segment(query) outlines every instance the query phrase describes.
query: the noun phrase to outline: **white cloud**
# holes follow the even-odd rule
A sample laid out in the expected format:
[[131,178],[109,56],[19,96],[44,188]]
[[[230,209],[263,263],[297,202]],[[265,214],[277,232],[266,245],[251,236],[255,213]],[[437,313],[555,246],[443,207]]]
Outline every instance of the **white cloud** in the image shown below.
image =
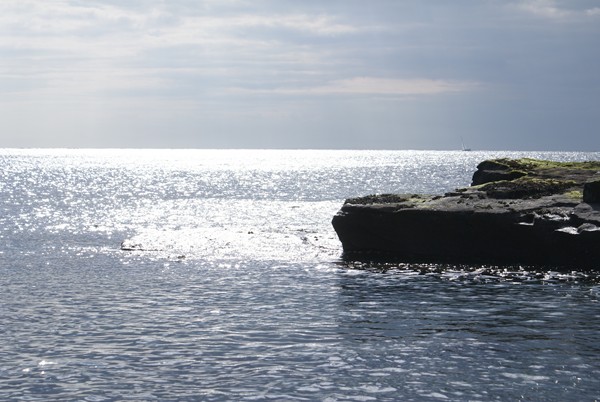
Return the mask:
[[[337,36],[355,33],[367,28],[342,23],[334,15],[302,13],[288,13],[258,14],[242,13],[222,15],[208,13],[204,15],[180,14],[167,3],[157,2],[155,7],[134,9],[98,2],[83,3],[66,0],[42,1],[25,0],[5,0],[0,2],[0,55],[5,61],[0,64],[0,80],[13,80],[11,84],[0,88],[0,92],[28,94],[33,98],[45,94],[74,94],[78,92],[87,96],[111,91],[168,90],[173,81],[193,75],[203,78],[228,75],[234,77],[245,73],[239,65],[253,61],[275,69],[284,65],[307,66],[321,63],[321,55],[309,40],[289,44],[284,34],[274,35],[272,31],[288,31],[310,36]],[[18,57],[4,57],[1,53],[18,51]]]
[[600,16],[600,8],[596,7],[588,9],[583,9],[569,8],[559,4],[554,0],[523,0],[516,4],[517,8],[525,12],[535,16],[552,20],[562,21],[569,20],[576,20],[589,17]]
[[588,15],[591,16],[600,16],[600,7],[593,7],[595,8],[588,9],[584,12]]
[[[337,36],[355,33],[368,28],[342,23],[335,16],[323,14],[315,15],[307,13],[273,14],[260,14],[196,15],[180,14],[163,2],[152,8],[135,10],[96,2],[76,3],[67,0],[45,1],[21,0],[6,0],[0,3],[0,51],[20,51],[19,59],[30,76],[42,76],[50,68],[60,64],[64,70],[96,70],[100,64],[106,71],[106,75],[123,76],[135,74],[135,69],[153,62],[146,57],[149,52],[165,52],[172,48],[176,53],[189,46],[191,54],[199,55],[194,59],[197,63],[213,64],[226,63],[233,74],[236,66],[240,61],[261,60],[266,63],[319,63],[321,56],[313,47],[314,43],[309,40],[291,43],[280,33],[276,35],[271,31],[280,30],[297,32],[311,36]],[[11,74],[15,71],[21,73],[22,69],[12,62],[0,66],[0,74]]]
[[125,43],[136,40],[136,44],[148,46],[165,44],[172,40],[173,44],[204,43],[210,39],[214,42],[248,40],[247,30],[259,28],[290,30],[318,36],[333,36],[359,32],[368,28],[342,23],[335,16],[323,14],[316,15],[301,13],[277,14],[250,14],[185,16],[177,15],[166,5],[147,9],[131,10],[114,6],[93,4],[88,6],[73,5],[67,0],[47,2],[25,0],[0,2],[0,36],[3,40],[2,45],[25,48],[29,45],[36,48],[43,45],[45,39],[49,48],[54,49],[52,38],[68,38],[88,42],[104,37],[118,37]]
[[304,32],[316,35],[334,35],[361,32],[361,28],[337,22],[333,16],[323,15],[293,14],[264,15],[248,14],[230,17],[200,17],[192,18],[190,22],[198,26],[214,30],[229,30],[233,28],[280,28]]
[[355,95],[396,95],[400,96],[415,95],[431,95],[452,92],[458,92],[471,91],[480,87],[478,83],[441,80],[423,79],[389,79],[373,77],[355,77],[348,79],[334,81],[323,85],[303,88],[247,89],[249,88],[234,88],[230,89],[231,92],[265,94],[296,95],[338,95],[342,94]]
[[527,0],[518,4],[519,8],[524,11],[540,17],[551,18],[563,18],[568,16],[568,12],[557,7],[552,0]]
[[119,25],[121,29],[128,28],[138,28],[144,26],[160,17],[159,9],[154,8],[141,12],[126,9],[109,5],[90,4],[85,6],[72,4],[72,2],[65,0],[46,1],[44,2],[28,0],[8,0],[0,3],[0,21],[3,27],[2,31],[24,36],[32,34],[49,35],[58,35],[72,33],[82,33],[86,31],[99,33],[103,30]]

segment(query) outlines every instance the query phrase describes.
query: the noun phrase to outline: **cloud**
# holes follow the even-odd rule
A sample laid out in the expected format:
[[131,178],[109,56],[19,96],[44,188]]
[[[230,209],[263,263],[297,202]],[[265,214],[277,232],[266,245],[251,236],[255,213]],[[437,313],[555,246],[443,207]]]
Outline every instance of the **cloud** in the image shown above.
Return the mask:
[[372,77],[355,77],[353,78],[333,81],[323,85],[301,88],[250,89],[246,88],[230,88],[231,92],[262,94],[297,95],[394,95],[398,96],[419,95],[432,95],[453,92],[473,91],[481,86],[477,83],[426,79],[391,79]]
[[596,7],[589,9],[585,10],[585,13],[590,16],[600,16],[600,7]]
[[[176,75],[184,68],[193,68],[205,75],[210,71],[227,71],[231,77],[246,74],[241,65],[249,62],[267,64],[272,67],[283,64],[314,65],[321,63],[322,53],[316,49],[319,37],[331,38],[354,34],[370,29],[359,24],[348,24],[334,14],[301,12],[251,12],[245,9],[224,13],[214,12],[213,7],[224,6],[221,2],[203,2],[192,8],[196,12],[182,12],[180,3],[149,2],[145,8],[91,1],[85,3],[62,0],[47,2],[27,0],[7,0],[0,3],[0,56],[9,61],[0,66],[0,78],[16,75],[36,82],[41,86],[59,87],[62,80],[65,87],[75,87],[71,82],[86,82],[85,75],[91,80],[112,77],[108,87],[137,88],[147,83],[150,87],[162,87],[166,80],[153,78],[151,74]],[[81,86],[82,91],[99,85],[86,84]],[[289,37],[299,34],[303,37],[292,42]],[[1,53],[18,54],[17,58],[5,56]],[[227,6],[236,5],[240,2],[230,1]],[[202,12],[206,7],[212,12]],[[132,77],[123,80],[118,77]],[[135,79],[136,74],[143,79]]]
[[349,34],[360,32],[369,28],[341,22],[339,17],[330,14],[288,13],[250,13],[191,15],[182,15],[163,3],[150,8],[131,9],[105,4],[99,4],[91,2],[87,5],[77,5],[65,0],[58,0],[51,2],[43,2],[27,0],[0,2],[0,34],[4,46],[27,47],[29,43],[34,47],[39,47],[45,39],[49,47],[54,49],[52,39],[70,38],[88,42],[94,39],[117,36],[125,43],[136,39],[138,45],[164,45],[169,38],[178,44],[187,43],[205,43],[207,39],[224,38],[240,40],[247,36],[247,30],[264,29],[280,29],[318,36],[331,36]]
[[[0,67],[0,93],[20,94],[24,96],[72,96],[78,93],[86,97],[118,91],[133,91],[135,97],[139,91],[154,90],[177,96],[176,91],[193,76],[211,87],[215,87],[215,77],[241,80],[248,77],[247,65],[263,64],[262,71],[275,70],[280,74],[291,65],[300,70],[322,63],[322,54],[315,43],[321,37],[329,39],[358,33],[369,28],[343,22],[341,17],[326,13],[294,12],[252,12],[245,8],[224,13],[214,11],[213,7],[223,6],[222,2],[203,2],[192,8],[196,12],[182,12],[180,3],[149,2],[149,7],[128,7],[127,3],[56,1],[8,0],[0,2],[0,55],[5,61]],[[292,35],[300,35],[301,39],[289,40]],[[229,1],[226,5],[235,6],[240,2]]]
[[85,5],[81,5],[65,0],[57,0],[50,2],[43,2],[28,0],[8,0],[0,3],[0,20],[4,32],[11,32],[20,36],[39,35],[48,35],[79,34],[84,33],[97,35],[117,27],[121,30],[128,29],[134,29],[146,26],[161,17],[160,12],[157,8],[151,8],[143,11],[135,10],[129,10],[125,8],[104,4],[95,4],[91,2]]
[[590,8],[583,7],[579,8],[572,7],[570,3],[560,4],[554,0],[524,0],[517,3],[516,7],[520,10],[535,16],[547,19],[560,21],[571,20],[577,20],[591,17],[600,16],[600,8],[596,7]]
[[336,35],[354,33],[361,31],[362,29],[358,27],[338,22],[335,17],[327,15],[289,14],[265,15],[248,14],[239,16],[216,18],[198,17],[193,19],[192,22],[197,25],[214,29],[247,28],[280,28],[304,32],[316,35]]
[[[487,132],[489,125],[482,116],[514,128],[515,133],[538,124],[556,132],[579,120],[589,127],[597,127],[598,77],[599,56],[589,49],[598,48],[600,5],[594,0],[458,0],[454,2],[406,0],[344,1],[290,0],[0,0],[0,108],[3,132],[14,130],[28,131],[33,139],[38,135],[33,128],[21,128],[27,122],[47,121],[34,116],[47,115],[48,121],[77,139],[77,127],[87,127],[101,137],[103,130],[92,128],[90,115],[119,135],[128,135],[134,120],[147,127],[167,119],[191,134],[213,126],[214,132],[223,133],[226,127],[249,128],[230,132],[244,132],[243,144],[254,133],[261,135],[271,129],[273,138],[290,128],[329,135],[337,123],[352,129],[373,124],[379,132],[395,132],[398,120],[413,120],[415,130],[432,133],[452,128],[459,131]],[[156,130],[170,139],[173,128],[158,124]],[[277,111],[277,119],[252,117]],[[543,123],[560,117],[565,116],[563,125]],[[437,113],[448,118],[431,119]],[[522,118],[506,119],[514,113]],[[319,121],[310,127],[300,124]],[[330,118],[336,113],[345,119]]]
[[555,6],[554,2],[550,0],[527,0],[519,3],[517,7],[522,10],[533,15],[546,18],[563,18],[569,15],[568,11],[561,9]]

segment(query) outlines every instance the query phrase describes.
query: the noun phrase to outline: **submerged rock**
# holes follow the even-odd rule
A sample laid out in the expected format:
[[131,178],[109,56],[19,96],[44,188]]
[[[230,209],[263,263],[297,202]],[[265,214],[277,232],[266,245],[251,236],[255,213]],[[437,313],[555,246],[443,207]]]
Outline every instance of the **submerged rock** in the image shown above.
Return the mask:
[[600,269],[600,200],[598,194],[600,162],[557,162],[528,159],[500,159],[481,162],[473,177],[473,185],[441,196],[415,195],[372,195],[360,198],[348,199],[333,219],[333,225],[343,246],[345,258],[357,260],[373,259],[424,262],[539,265],[553,267],[591,268]]

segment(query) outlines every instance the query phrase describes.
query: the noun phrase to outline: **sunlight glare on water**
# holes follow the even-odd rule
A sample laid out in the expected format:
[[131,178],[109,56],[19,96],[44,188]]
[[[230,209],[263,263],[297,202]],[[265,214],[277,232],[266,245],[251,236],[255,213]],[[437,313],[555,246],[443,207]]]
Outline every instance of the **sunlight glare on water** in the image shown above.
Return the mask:
[[346,263],[340,259],[341,247],[330,221],[346,198],[374,193],[441,193],[469,184],[475,165],[485,158],[529,156],[563,160],[600,159],[599,153],[537,153],[394,151],[175,150],[0,150],[0,400],[331,400],[592,400],[600,398],[600,303],[597,276],[588,272],[557,273],[512,268]]

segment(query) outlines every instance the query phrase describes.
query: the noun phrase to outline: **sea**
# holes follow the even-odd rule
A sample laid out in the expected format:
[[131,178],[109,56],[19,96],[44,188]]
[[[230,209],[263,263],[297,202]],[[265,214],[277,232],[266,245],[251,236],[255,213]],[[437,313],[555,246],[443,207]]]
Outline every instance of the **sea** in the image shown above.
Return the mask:
[[563,161],[600,160],[600,153],[536,152],[292,150],[45,149],[0,149],[0,401],[589,401],[600,400],[600,275],[577,267],[559,272],[541,268],[420,264],[390,264],[346,261],[330,221],[346,198],[378,193],[442,193],[469,185],[477,164],[486,158],[533,157]]

